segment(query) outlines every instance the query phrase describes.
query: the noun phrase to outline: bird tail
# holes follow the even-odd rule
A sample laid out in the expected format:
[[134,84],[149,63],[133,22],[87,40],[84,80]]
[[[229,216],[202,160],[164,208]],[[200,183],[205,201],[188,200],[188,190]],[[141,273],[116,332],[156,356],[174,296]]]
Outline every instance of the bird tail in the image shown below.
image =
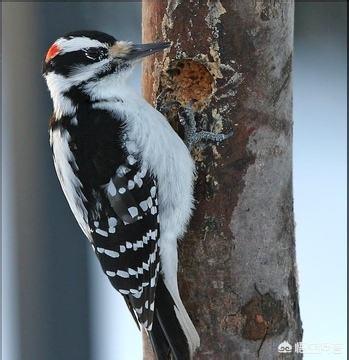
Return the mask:
[[185,309],[177,291],[171,291],[167,288],[161,275],[160,274],[157,285],[155,299],[155,310],[152,330],[148,331],[153,348],[158,360],[167,360],[171,359],[178,360],[191,360],[195,350],[199,347],[200,341],[199,336]]

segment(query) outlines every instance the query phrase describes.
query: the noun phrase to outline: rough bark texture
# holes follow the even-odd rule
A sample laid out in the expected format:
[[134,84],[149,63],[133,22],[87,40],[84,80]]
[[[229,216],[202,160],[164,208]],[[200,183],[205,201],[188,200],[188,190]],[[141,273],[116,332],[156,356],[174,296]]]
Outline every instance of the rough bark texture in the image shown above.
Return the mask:
[[[200,335],[202,345],[194,359],[255,359],[302,358],[298,353],[282,354],[278,353],[278,345],[284,341],[293,345],[302,339],[302,330],[298,304],[292,189],[292,86],[291,82],[293,39],[293,1],[211,0],[144,0],[143,5],[143,42],[166,40],[174,42],[172,48],[164,54],[147,60],[144,64],[143,84],[144,94],[148,101],[158,106],[173,98],[183,105],[194,99],[198,128],[217,132],[234,130],[234,136],[222,144],[198,145],[192,151],[198,174],[195,191],[197,205],[186,236],[180,246],[179,283],[183,301]],[[173,127],[181,133],[175,109],[166,113]],[[146,355],[144,359],[151,359],[152,355]]]

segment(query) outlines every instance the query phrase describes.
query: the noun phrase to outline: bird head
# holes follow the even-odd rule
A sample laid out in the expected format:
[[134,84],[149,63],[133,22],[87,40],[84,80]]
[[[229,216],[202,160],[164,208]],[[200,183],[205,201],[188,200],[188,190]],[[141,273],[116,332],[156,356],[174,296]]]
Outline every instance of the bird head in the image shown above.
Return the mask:
[[69,93],[74,90],[74,94],[78,92],[86,96],[97,97],[108,91],[109,88],[114,87],[119,83],[123,82],[137,60],[141,59],[169,47],[169,43],[135,44],[131,42],[117,40],[113,36],[97,31],[77,31],[69,33],[58,39],[52,44],[46,54],[43,65],[43,75],[46,80],[49,90],[55,104],[62,97],[69,97]]

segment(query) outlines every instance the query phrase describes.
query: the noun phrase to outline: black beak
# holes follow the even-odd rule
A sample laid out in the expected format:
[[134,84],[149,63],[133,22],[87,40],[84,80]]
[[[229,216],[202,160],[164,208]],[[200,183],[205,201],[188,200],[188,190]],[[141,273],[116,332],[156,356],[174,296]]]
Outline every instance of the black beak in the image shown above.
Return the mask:
[[129,60],[133,60],[142,58],[163,50],[169,47],[170,47],[171,43],[170,42],[167,42],[163,43],[159,43],[139,44],[133,44],[132,47],[126,57]]

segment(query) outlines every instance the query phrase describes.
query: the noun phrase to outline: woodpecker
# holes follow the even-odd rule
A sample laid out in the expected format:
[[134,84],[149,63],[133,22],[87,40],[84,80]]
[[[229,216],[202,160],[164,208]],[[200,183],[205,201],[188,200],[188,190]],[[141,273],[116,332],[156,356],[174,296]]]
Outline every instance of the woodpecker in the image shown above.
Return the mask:
[[177,270],[178,264],[177,241],[184,233],[193,209],[193,194],[194,164],[187,146],[171,127],[163,115],[127,86],[127,78],[137,60],[170,47],[169,43],[136,44],[118,40],[112,36],[98,31],[78,31],[65,34],[54,42],[47,52],[43,64],[43,74],[52,98],[54,111],[49,124],[49,133],[55,168],[63,191],[77,222],[88,239],[106,275],[115,289],[123,296],[133,317],[148,333],[155,353],[159,360],[172,358],[180,360],[191,359],[200,342],[198,334],[181,300],[177,284]]
[[127,85],[127,78],[138,60],[169,47],[170,43],[136,44],[120,40],[99,31],[78,31],[68,33],[54,42],[47,51],[43,64],[43,74],[50,92],[54,110],[49,125],[49,133],[55,168],[63,191],[77,222],[88,239],[106,275],[115,289],[122,295],[136,323],[148,333],[157,360],[191,360],[200,343],[199,336],[181,300],[177,283],[178,256],[177,241],[183,236],[193,210],[193,184],[195,168],[189,149],[196,143],[203,140],[221,141],[231,136],[203,131],[197,132],[194,114],[190,105],[178,114],[186,135],[185,144],[169,124],[164,116]]

